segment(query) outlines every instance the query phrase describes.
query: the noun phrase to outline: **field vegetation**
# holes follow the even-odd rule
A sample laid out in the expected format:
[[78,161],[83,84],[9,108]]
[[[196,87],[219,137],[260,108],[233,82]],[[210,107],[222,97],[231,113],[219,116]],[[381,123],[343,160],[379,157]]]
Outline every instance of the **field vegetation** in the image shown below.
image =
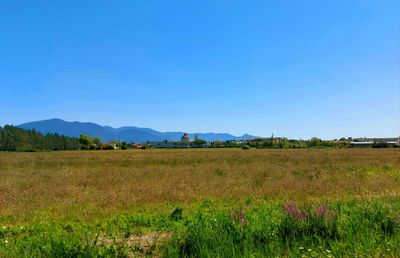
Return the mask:
[[0,152],[0,256],[11,257],[41,256],[48,257],[148,256],[185,257],[298,257],[304,255],[308,257],[386,256],[393,257],[400,256],[400,149],[195,149],[175,150],[79,151],[20,153]]

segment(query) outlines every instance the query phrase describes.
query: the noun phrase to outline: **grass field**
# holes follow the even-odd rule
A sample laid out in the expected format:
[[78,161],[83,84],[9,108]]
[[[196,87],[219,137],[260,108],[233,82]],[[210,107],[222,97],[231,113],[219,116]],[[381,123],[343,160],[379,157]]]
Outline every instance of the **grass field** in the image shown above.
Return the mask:
[[302,255],[320,257],[377,256],[400,257],[400,149],[318,149],[296,150],[188,149],[180,150],[77,151],[73,152],[0,153],[0,256],[80,256],[84,257],[103,256],[154,256],[233,257],[237,256],[270,257],[297,257]]

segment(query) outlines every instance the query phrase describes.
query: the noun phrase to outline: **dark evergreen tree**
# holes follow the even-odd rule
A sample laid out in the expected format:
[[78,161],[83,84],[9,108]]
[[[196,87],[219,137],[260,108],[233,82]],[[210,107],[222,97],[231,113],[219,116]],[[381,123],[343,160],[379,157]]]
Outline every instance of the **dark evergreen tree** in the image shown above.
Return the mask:
[[7,125],[0,129],[0,151],[29,151],[52,150],[75,150],[80,148],[79,139],[56,134],[50,134],[44,135],[34,130],[26,130],[13,126]]

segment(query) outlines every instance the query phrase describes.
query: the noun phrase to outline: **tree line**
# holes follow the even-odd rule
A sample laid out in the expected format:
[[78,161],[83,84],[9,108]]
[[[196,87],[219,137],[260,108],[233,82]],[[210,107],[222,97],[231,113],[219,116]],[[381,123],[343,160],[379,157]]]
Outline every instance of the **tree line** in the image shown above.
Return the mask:
[[[55,133],[49,133],[45,135],[33,129],[29,130],[22,129],[11,125],[0,127],[0,151],[42,151],[65,150],[102,150],[121,149],[138,148],[126,142],[116,142],[102,143],[100,138],[87,136],[81,133],[80,138],[69,137]],[[260,149],[267,148],[285,149],[290,148],[316,148],[333,147],[346,148],[350,147],[350,139],[341,138],[337,141],[336,139],[332,141],[324,140],[314,137],[309,140],[295,140],[284,138],[262,138],[250,140],[234,141],[219,141],[209,142],[195,137],[194,142],[170,142],[166,141],[153,145],[153,143],[141,144],[141,149],[154,148],[172,148],[176,147],[213,148],[240,148],[247,149],[251,147]],[[387,143],[383,142],[376,142],[370,147],[377,148],[385,148],[389,147]]]
[[29,130],[22,129],[14,126],[8,125],[3,126],[5,127],[0,127],[0,151],[30,151],[71,150],[75,150],[80,149],[79,139],[71,137],[60,135],[56,133],[51,133],[44,135],[42,133],[38,132],[33,129]]
[[250,140],[244,140],[239,142],[235,141],[227,141],[223,142],[219,141],[211,142],[210,147],[213,148],[240,148],[246,149],[250,148],[265,149],[289,149],[312,148],[337,147],[341,148],[345,148],[349,147],[349,141],[336,141],[324,140],[314,137],[309,140],[298,140],[290,139],[283,137],[284,138],[261,138]]

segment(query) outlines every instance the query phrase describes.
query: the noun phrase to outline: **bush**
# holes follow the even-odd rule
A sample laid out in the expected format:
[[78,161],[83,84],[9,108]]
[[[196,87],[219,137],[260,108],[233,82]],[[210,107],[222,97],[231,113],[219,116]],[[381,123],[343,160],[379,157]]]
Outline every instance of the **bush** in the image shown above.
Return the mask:
[[387,148],[390,146],[385,142],[377,142],[373,144],[372,147],[373,148]]
[[143,145],[142,145],[141,149],[151,149],[151,145],[145,144]]
[[242,149],[246,150],[250,149],[250,146],[248,145],[244,145],[243,144]]
[[177,207],[171,214],[171,218],[176,221],[182,220],[183,216],[182,217],[183,213],[183,209],[181,207]]

